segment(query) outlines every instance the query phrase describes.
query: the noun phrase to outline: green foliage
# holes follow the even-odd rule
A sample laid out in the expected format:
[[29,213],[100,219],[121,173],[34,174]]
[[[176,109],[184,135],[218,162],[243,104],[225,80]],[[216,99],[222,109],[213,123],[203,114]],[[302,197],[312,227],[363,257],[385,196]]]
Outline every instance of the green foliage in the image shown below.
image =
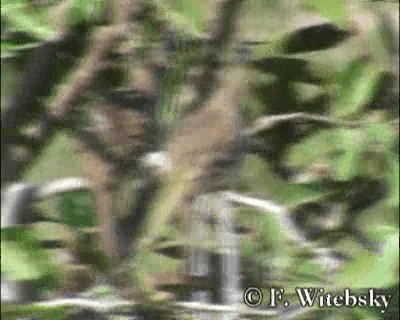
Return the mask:
[[10,31],[19,31],[26,32],[34,36],[38,40],[45,40],[55,35],[56,31],[47,20],[45,10],[29,8],[29,1],[20,0],[18,1],[9,1],[5,0],[7,1],[2,1],[2,14],[10,24]]
[[95,214],[94,207],[95,203],[91,192],[70,192],[62,195],[59,204],[59,210],[61,214],[61,221],[67,225],[71,227],[78,228],[91,227],[95,226]]
[[301,257],[301,256],[296,259],[292,262],[290,273],[291,281],[293,286],[301,287],[305,287],[313,285],[316,286],[321,285],[324,281],[324,273],[321,266],[307,256]]
[[[56,32],[55,28],[49,22],[45,10],[37,8],[29,8],[29,1],[20,0],[16,1],[6,0],[1,2],[2,28],[2,33],[4,29],[4,37],[2,34],[1,45],[1,59],[13,57],[15,56],[24,50],[33,48],[39,45],[43,41],[55,36]],[[20,32],[25,33],[25,37],[13,37],[11,33],[18,33]]]
[[206,20],[206,18],[204,15],[204,11],[201,7],[201,1],[195,0],[175,0],[173,1],[158,1],[156,2],[161,14],[170,22],[175,29],[180,31],[181,33],[193,36],[197,36],[200,35],[204,28]]
[[[399,166],[398,129],[393,124],[394,114],[379,95],[381,89],[386,87],[385,77],[392,78],[393,60],[396,55],[396,31],[382,14],[377,21],[377,26],[367,38],[368,51],[366,55],[365,39],[349,31],[346,1],[305,0],[303,4],[331,22],[300,28],[282,25],[289,19],[276,19],[269,30],[249,28],[248,20],[244,34],[261,34],[265,41],[254,47],[256,80],[245,106],[248,121],[264,115],[304,112],[330,117],[338,122],[329,125],[314,121],[298,120],[281,124],[258,135],[256,140],[271,152],[266,158],[247,154],[239,175],[239,190],[276,202],[291,211],[290,219],[299,231],[314,245],[328,248],[348,258],[334,279],[313,258],[313,252],[290,240],[290,232],[277,216],[267,212],[240,207],[234,221],[251,231],[241,235],[243,273],[247,282],[264,287],[281,286],[288,291],[295,287],[326,286],[361,288],[397,288],[399,283],[398,274]],[[181,260],[165,256],[161,252],[178,250],[195,245],[168,223],[190,185],[192,172],[174,172],[164,188],[158,191],[150,207],[144,226],[134,244],[134,255],[129,262],[135,283],[144,300],[165,301],[167,297],[153,288],[152,278],[164,272],[179,272],[183,264]],[[154,1],[164,20],[168,21],[177,33],[179,54],[163,82],[162,105],[158,119],[170,132],[180,115],[178,95],[187,71],[200,60],[204,43],[199,39],[207,24],[206,8],[214,1],[188,0]],[[2,1],[2,22],[7,28],[6,36],[2,38],[2,57],[13,57],[40,44],[56,35],[56,30],[48,21],[49,6],[41,6],[28,11],[28,1]],[[48,253],[40,247],[37,236],[25,231],[2,230],[2,269],[9,277],[19,280],[43,279],[57,274]],[[25,179],[39,183],[56,178],[80,175],[79,158],[75,155],[74,142],[61,131],[50,143],[36,163],[24,175]],[[86,191],[63,194],[55,207],[51,204],[47,211],[61,211],[61,222],[74,232],[95,225],[92,195]],[[66,18],[70,26],[93,25],[104,12],[105,1],[74,0]],[[259,14],[264,29],[266,16],[282,5],[278,1],[246,1],[250,23]],[[336,312],[323,312],[324,319],[380,319],[373,311],[360,309],[342,310]],[[160,39],[152,22],[146,21],[146,29],[149,34],[142,49]],[[89,264],[100,257],[90,244],[79,250]],[[16,307],[1,312],[3,316],[13,318],[25,309]],[[216,243],[204,241],[201,246],[212,252]],[[351,127],[342,125],[341,120],[351,120],[360,123]],[[96,297],[109,296],[109,291],[97,288]],[[278,170],[283,167],[298,174],[285,176]],[[316,171],[316,163],[329,171],[324,175]],[[47,319],[57,319],[66,313],[46,315]],[[40,316],[42,311],[33,308],[28,311]],[[22,32],[24,37],[16,37],[14,32]],[[221,57],[230,57],[229,53],[221,52]],[[299,13],[297,5],[291,13]]]
[[2,235],[1,248],[2,252],[1,267],[2,271],[6,274],[8,279],[19,280],[35,280],[47,277],[53,277],[56,273],[56,269],[47,252],[41,248],[40,244],[31,231],[18,228],[12,228],[14,229],[2,230]]
[[138,256],[136,263],[141,266],[142,272],[152,274],[157,274],[162,272],[175,271],[182,266],[182,261],[168,257],[164,255],[158,254],[151,252],[143,253],[143,255]]
[[312,8],[317,11],[320,15],[329,20],[340,25],[344,25],[346,22],[346,0],[334,0],[330,1],[318,0],[304,0],[304,4]]
[[178,113],[179,115],[179,90],[184,82],[185,80],[185,74],[188,68],[188,66],[183,63],[179,64],[175,64],[170,67],[167,73],[162,80],[162,88],[163,88],[161,100],[162,102],[160,110],[158,112],[158,120],[162,126],[166,128],[168,132],[175,126]]
[[294,54],[315,51],[325,50],[335,46],[345,40],[350,36],[350,32],[346,30],[337,28],[335,25],[329,24],[321,24],[317,25],[314,25],[296,30],[290,33],[285,37],[282,40],[280,44],[282,53],[287,54]]
[[279,221],[273,215],[267,215],[261,219],[259,226],[259,236],[260,244],[265,247],[274,252],[279,252],[287,248],[287,242],[288,240],[282,225],[280,225]]
[[68,14],[68,23],[72,26],[93,21],[95,21],[103,12],[105,8],[105,0],[94,0],[96,1],[89,0],[85,0],[81,1],[77,0],[74,0]]
[[386,227],[386,228],[378,230],[381,234],[382,244],[380,253],[376,255],[369,253],[365,253],[357,257],[352,261],[348,263],[338,276],[335,283],[345,287],[356,288],[363,288],[390,287],[399,283],[398,267],[399,269],[399,252],[398,248],[399,242],[399,230],[391,227]]
[[375,94],[380,82],[383,81],[382,74],[377,68],[369,63],[363,58],[357,58],[349,63],[348,65],[340,75],[338,82],[339,87],[338,90],[337,105],[333,111],[333,115],[340,117],[348,117],[360,112],[363,107],[369,102],[371,101]]
[[289,208],[294,208],[304,204],[323,200],[327,196],[333,192],[329,190],[324,190],[319,184],[315,183],[296,183],[284,187],[277,196],[277,200],[284,205]]
[[184,26],[190,30],[195,34],[203,31],[206,25],[206,21],[207,17],[204,15],[204,11],[201,5],[201,1],[197,0],[175,0],[171,1],[166,1],[167,4],[171,6],[174,11],[171,18],[174,23],[178,26]]
[[67,320],[70,316],[71,307],[60,307],[56,308],[44,307],[28,305],[15,305],[1,304],[1,315],[2,319],[7,320],[15,320],[23,318],[32,317],[38,317],[44,320]]
[[36,162],[25,172],[24,177],[26,180],[34,183],[41,183],[55,179],[80,175],[81,162],[79,156],[75,151],[77,146],[74,139],[64,132],[58,132],[48,144]]
[[332,78],[336,73],[333,67],[328,64],[318,63],[304,59],[281,56],[274,56],[260,60],[254,63],[256,67],[266,73],[273,73],[276,77],[289,79],[293,82],[298,82],[319,85],[331,81]]
[[9,39],[11,40],[5,40],[1,41],[1,59],[10,58],[15,56],[19,52],[37,47],[40,44],[36,41],[32,40],[22,40],[24,41]]
[[[29,256],[29,252],[26,252],[26,250],[16,243],[7,241],[2,241],[1,244],[2,257],[1,262],[1,266],[2,270],[8,274],[12,280],[27,280],[36,279],[43,275],[42,270],[35,266],[30,265]],[[15,262],[18,261],[18,263]]]

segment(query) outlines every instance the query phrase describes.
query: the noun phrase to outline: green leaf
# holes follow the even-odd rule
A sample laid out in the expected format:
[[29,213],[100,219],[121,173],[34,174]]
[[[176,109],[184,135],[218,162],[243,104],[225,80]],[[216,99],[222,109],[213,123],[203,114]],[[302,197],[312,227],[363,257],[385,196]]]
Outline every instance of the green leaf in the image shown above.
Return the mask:
[[13,280],[28,280],[37,279],[43,275],[42,270],[37,265],[31,264],[29,253],[22,247],[15,242],[11,241],[1,241],[1,250],[2,254],[1,261],[1,266],[2,272],[6,273],[8,279]]
[[2,252],[1,263],[2,272],[6,272],[8,279],[17,280],[29,280],[38,279],[44,276],[54,275],[56,270],[55,266],[51,261],[50,257],[47,252],[40,247],[40,244],[30,231],[17,229],[8,234],[7,240],[1,240],[1,248]]
[[313,8],[323,17],[328,19],[337,24],[341,25],[345,25],[347,16],[346,7],[346,0],[332,0],[328,1],[324,0],[305,0],[305,4]]
[[278,252],[282,250],[288,246],[288,239],[285,228],[284,228],[275,215],[267,215],[263,217],[259,224],[258,230],[260,243],[264,248],[268,248]]
[[[291,166],[309,168],[312,163],[326,163],[331,168],[336,178],[340,180],[348,180],[356,176],[362,172],[359,159],[360,153],[363,149],[364,137],[365,133],[360,129],[346,129],[341,128],[337,129],[327,129],[321,130],[300,141],[291,148],[288,155],[288,164]],[[301,193],[304,194],[303,203],[307,201],[308,195],[311,201],[313,196],[317,197],[323,197],[325,193],[319,192],[316,186],[308,185],[303,185]],[[295,188],[291,186],[287,189]],[[282,199],[282,195],[277,196]],[[305,188],[309,189],[307,192]]]
[[152,280],[153,275],[161,271],[170,270],[174,272],[182,265],[181,261],[167,257],[144,250],[142,250],[136,255],[133,263],[131,266],[132,276],[135,282],[136,289],[140,292],[141,298],[148,303],[158,303],[169,300],[172,297],[164,292],[157,291]]
[[248,238],[242,238],[241,241],[241,250],[245,256],[250,257],[254,257],[257,255],[258,247],[257,249],[257,244],[252,240]]
[[386,200],[382,200],[377,203],[363,210],[362,214],[357,217],[356,223],[358,230],[362,230],[362,233],[367,236],[367,238],[374,242],[380,242],[384,241],[386,235],[390,233],[396,232],[397,228],[392,227],[397,224],[398,218],[398,209],[393,207]]
[[49,142],[46,148],[41,153],[39,158],[23,175],[24,179],[30,182],[37,183],[44,183],[49,180],[58,179],[66,177],[77,176],[81,175],[81,160],[79,155],[76,151],[76,140],[72,137],[63,131],[56,134]]
[[395,135],[392,126],[386,123],[380,122],[370,123],[365,126],[365,145],[381,145],[386,148],[390,148],[392,142]]
[[[241,190],[246,190],[246,192],[257,192],[260,196],[271,197],[271,195],[278,195],[280,191],[286,184],[283,180],[281,180],[273,173],[271,168],[269,164],[261,159],[257,157],[253,156],[246,156],[246,158],[244,159],[240,174],[240,184]],[[268,186],[268,192],[266,192],[266,186]]]
[[356,130],[348,129],[338,129],[333,132],[332,139],[336,141],[334,142],[337,146],[337,150],[338,155],[332,159],[333,168],[335,173],[336,177],[341,180],[349,180],[358,175],[359,173],[359,166],[360,140],[360,132]]
[[201,14],[205,11],[203,9],[196,0],[177,0],[179,1],[174,1],[171,5],[171,1],[158,1],[157,4],[159,12],[163,17],[173,25],[174,29],[178,30],[188,35],[195,36],[200,36],[205,24],[206,18],[204,14]]
[[174,271],[182,266],[182,260],[176,259],[159,254],[151,252],[145,252],[140,255],[140,259],[137,262],[146,273],[151,273],[155,274],[168,271]]
[[67,20],[70,25],[75,25],[86,22],[89,22],[95,18],[104,10],[105,6],[105,2],[102,0],[95,0],[97,1],[89,0],[74,0],[71,8],[69,12],[68,20]]
[[294,82],[307,83],[319,85],[322,83],[326,83],[333,79],[336,73],[334,66],[327,64],[311,61],[304,59],[281,56],[274,56],[258,60],[253,63],[256,68],[265,73],[271,73],[279,78],[288,79]]
[[56,34],[56,30],[48,21],[45,10],[32,10],[27,2],[21,1],[2,1],[1,10],[2,15],[10,24],[12,29],[14,29],[32,34],[32,35],[41,40],[46,40],[52,37]]
[[198,0],[174,0],[173,3],[173,9],[176,10],[177,14],[181,15],[181,18],[178,18],[178,15],[175,15],[175,21],[179,23],[180,19],[184,19],[192,24],[194,30],[201,32],[205,27],[206,23],[206,17],[203,9]]
[[320,264],[318,264],[307,256],[305,257],[299,257],[293,260],[289,270],[290,285],[294,288],[297,287],[312,286],[310,285],[314,283],[319,286],[323,282],[324,274],[323,270]]
[[284,54],[293,54],[314,51],[325,50],[335,46],[346,39],[352,34],[349,31],[340,29],[329,23],[324,23],[301,28],[285,36],[275,44],[275,47]]
[[62,195],[59,204],[59,209],[61,213],[62,222],[72,227],[77,227],[82,228],[87,227],[91,227],[95,226],[95,216],[96,218],[94,207],[95,206],[93,193],[89,192],[69,192]]
[[30,49],[34,48],[40,45],[40,42],[35,41],[31,41],[22,43],[19,43],[15,41],[9,40],[2,40],[1,43],[1,59],[13,57],[17,55],[19,51]]
[[[378,269],[376,263],[376,257],[371,254],[364,254],[355,259],[350,263],[348,263],[337,278],[335,282],[339,285],[346,287],[358,288],[373,287],[380,287],[382,283],[386,282],[386,279],[383,278],[388,275],[380,272],[378,274]],[[371,278],[371,274],[373,275]],[[375,274],[377,277],[376,279]]]
[[378,288],[395,286],[399,280],[398,270],[399,260],[399,252],[398,248],[399,244],[399,234],[397,228],[397,232],[391,232],[385,236],[384,242],[380,254],[376,255],[369,253],[364,253],[346,265],[338,276],[335,283],[337,283],[345,287],[360,288],[369,288],[373,287]]
[[337,117],[345,117],[353,115],[361,111],[362,108],[369,102],[370,102],[375,95],[380,83],[383,79],[381,71],[374,66],[369,64],[362,58],[357,58],[350,62],[339,78],[338,85],[339,85],[336,103],[336,107],[333,111],[333,115]]
[[328,159],[328,155],[335,150],[336,145],[332,143],[332,135],[335,131],[332,129],[323,129],[311,135],[304,138],[290,148],[288,155],[288,164],[291,166],[302,167],[306,167],[315,161],[319,161],[324,162]]
[[[358,148],[360,151],[360,156],[362,159],[359,164],[359,174],[365,176],[383,177],[387,175],[389,170],[393,170],[391,163],[390,148],[395,135],[391,126],[388,124],[382,122],[378,123],[372,123],[364,126],[360,134],[361,138],[360,145]],[[390,174],[396,174],[394,169]]]
[[313,202],[320,200],[330,193],[324,190],[317,184],[313,184],[311,183],[307,184],[303,184],[291,184],[282,189],[281,193],[278,196],[278,201],[284,205],[288,207],[295,207],[306,203]]

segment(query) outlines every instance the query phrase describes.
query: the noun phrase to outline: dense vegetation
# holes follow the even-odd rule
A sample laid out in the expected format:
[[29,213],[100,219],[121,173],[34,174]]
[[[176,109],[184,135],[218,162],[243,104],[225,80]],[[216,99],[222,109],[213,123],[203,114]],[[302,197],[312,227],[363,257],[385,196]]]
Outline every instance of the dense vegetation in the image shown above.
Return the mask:
[[[339,291],[349,287],[355,292],[363,292],[368,288],[378,288],[384,293],[393,295],[389,309],[382,315],[379,308],[349,308],[321,309],[311,315],[317,319],[398,319],[399,259],[399,134],[398,3],[393,1],[367,1],[305,0],[301,1],[247,0],[235,22],[239,27],[236,39],[246,42],[253,54],[250,66],[255,71],[255,79],[243,106],[244,126],[256,143],[244,158],[236,191],[250,196],[268,200],[285,208],[294,227],[306,240],[299,240],[278,215],[242,206],[235,209],[235,223],[241,235],[242,286],[256,285],[263,288],[278,287],[294,293],[295,287],[324,287]],[[81,158],[76,152],[75,129],[80,119],[73,118],[77,106],[84,108],[96,101],[96,93],[125,85],[130,72],[123,57],[131,47],[142,49],[161,41],[158,31],[167,27],[175,31],[177,50],[174,66],[163,81],[165,85],[158,120],[165,130],[165,139],[177,123],[181,110],[186,75],[194,64],[203,63],[208,50],[203,50],[210,18],[214,13],[214,1],[194,0],[147,1],[143,22],[148,38],[132,45],[130,37],[120,46],[117,39],[112,46],[110,64],[103,69],[90,69],[91,47],[103,27],[110,24],[113,1],[98,0],[26,1],[3,0],[1,5],[2,121],[2,186],[11,181],[42,183],[55,179],[81,175]],[[32,210],[40,219],[26,227],[2,228],[2,272],[12,279],[33,281],[38,292],[49,297],[65,289],[66,269],[53,259],[62,249],[44,249],[40,241],[61,240],[74,250],[89,271],[103,272],[107,268],[94,244],[88,240],[96,223],[93,193],[80,191],[66,193],[42,202],[35,202]],[[130,260],[130,273],[138,290],[147,291],[146,281],[160,274],[178,272],[183,261],[160,253],[160,249],[175,248],[180,240],[171,227],[162,224],[156,231],[166,236],[154,246],[140,250]],[[42,315],[47,319],[64,319],[71,309],[31,306],[3,305],[1,314],[8,320],[24,314]],[[321,267],[318,247],[329,250],[333,265],[340,260],[340,269]],[[168,195],[163,194],[152,207],[168,211]],[[44,112],[57,116],[43,131],[34,131],[45,121]],[[218,56],[223,61],[232,59],[233,49],[228,46]],[[121,204],[135,202],[131,187]],[[110,294],[97,288],[92,294],[100,296]],[[149,301],[161,298],[154,292],[150,292]],[[105,64],[105,57],[98,55],[97,65]],[[99,44],[115,40],[100,37]],[[298,319],[311,319],[306,313]]]

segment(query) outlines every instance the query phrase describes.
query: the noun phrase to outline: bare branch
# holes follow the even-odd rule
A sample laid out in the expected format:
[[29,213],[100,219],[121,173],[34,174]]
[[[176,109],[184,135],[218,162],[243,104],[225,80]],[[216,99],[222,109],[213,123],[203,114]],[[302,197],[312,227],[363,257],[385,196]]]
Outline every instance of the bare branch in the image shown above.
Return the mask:
[[348,121],[337,119],[330,117],[319,115],[300,112],[298,113],[284,114],[265,116],[261,117],[256,120],[251,128],[246,130],[245,133],[251,136],[267,131],[272,129],[278,125],[285,122],[296,121],[311,121],[328,125],[335,126],[344,127],[348,127],[352,128],[361,126],[368,123],[367,122],[355,121]]
[[[182,309],[189,311],[202,311],[226,313],[227,312],[234,312],[239,310],[241,315],[256,316],[256,315],[263,316],[275,316],[280,315],[282,319],[294,319],[301,314],[312,312],[313,308],[303,308],[295,307],[288,310],[282,309],[262,310],[252,309],[244,306],[239,308],[222,305],[206,304],[194,302],[175,302],[170,304],[173,308]],[[80,298],[62,298],[53,300],[35,303],[34,305],[44,307],[61,307],[70,306],[91,309],[101,313],[108,313],[124,307],[134,307],[138,306],[138,302],[120,299],[99,300]]]
[[343,263],[342,259],[337,258],[329,248],[319,248],[315,246],[315,244],[308,240],[292,221],[289,210],[282,206],[271,201],[259,199],[228,191],[223,193],[227,200],[231,201],[233,203],[249,206],[269,213],[273,213],[287,230],[287,235],[298,245],[303,248],[311,250],[315,256],[315,261],[331,274],[333,274]]
[[80,178],[67,178],[58,180],[46,183],[37,187],[34,194],[34,200],[39,201],[37,200],[42,200],[59,195],[60,194],[67,192],[86,190],[90,189],[90,184],[87,180]]
[[32,201],[40,201],[67,192],[84,190],[88,190],[90,187],[89,183],[85,180],[80,178],[66,178],[39,185],[24,183],[16,183],[6,186],[1,193],[1,227],[4,228],[19,224],[25,224],[33,222],[34,217],[30,209]]
[[6,187],[6,189],[1,191],[1,227],[7,227],[19,224],[31,223],[31,215],[30,206],[36,186],[34,185],[22,183],[16,183]]
[[274,202],[255,198],[239,194],[231,191],[223,192],[225,198],[233,203],[249,206],[267,212],[275,214],[281,222],[287,229],[288,233],[292,239],[297,243],[301,244],[305,247],[309,247],[313,245],[306,240],[306,239],[292,222],[289,216],[290,212],[284,207],[279,205]]

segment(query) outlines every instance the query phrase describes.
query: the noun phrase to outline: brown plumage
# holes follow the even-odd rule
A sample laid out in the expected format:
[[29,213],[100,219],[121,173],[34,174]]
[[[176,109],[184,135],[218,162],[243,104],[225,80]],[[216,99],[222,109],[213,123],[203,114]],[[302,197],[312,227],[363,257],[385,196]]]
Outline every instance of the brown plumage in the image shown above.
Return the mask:
[[179,170],[190,171],[191,177],[188,187],[178,208],[177,219],[183,219],[186,232],[190,221],[190,207],[195,197],[203,193],[215,192],[232,187],[232,179],[236,174],[232,170],[239,161],[244,147],[243,138],[241,134],[240,115],[241,104],[247,92],[249,79],[249,72],[244,64],[239,64],[221,71],[219,85],[214,91],[211,97],[203,106],[187,116],[172,134],[168,148],[168,153],[170,157],[172,171]]

